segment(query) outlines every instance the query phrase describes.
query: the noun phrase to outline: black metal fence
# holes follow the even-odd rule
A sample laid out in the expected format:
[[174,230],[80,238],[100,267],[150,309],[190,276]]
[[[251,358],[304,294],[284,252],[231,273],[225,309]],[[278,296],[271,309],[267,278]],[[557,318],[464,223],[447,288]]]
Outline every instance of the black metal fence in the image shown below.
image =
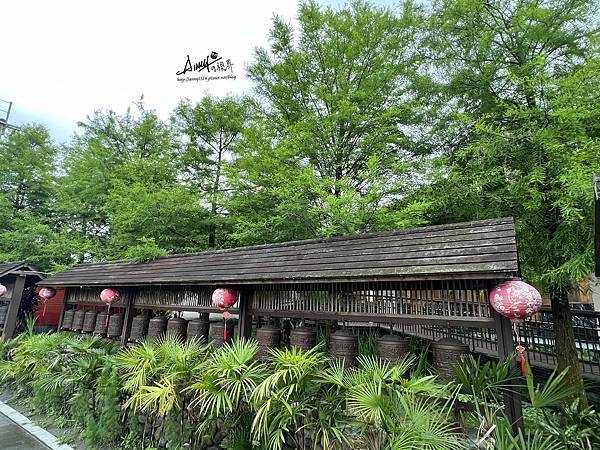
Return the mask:
[[[531,366],[552,370],[557,367],[555,340],[552,311],[549,307],[543,307],[539,313],[525,322],[517,323],[516,328],[521,342],[526,348],[526,355]],[[591,378],[600,379],[600,311],[572,309],[571,313],[576,344],[576,349],[582,373]],[[448,336],[456,338],[469,345],[472,352],[490,356],[497,356],[497,346],[495,330],[457,327],[447,328],[415,324],[404,324],[401,331],[407,334],[431,340],[435,340]],[[516,346],[517,333],[513,336]]]

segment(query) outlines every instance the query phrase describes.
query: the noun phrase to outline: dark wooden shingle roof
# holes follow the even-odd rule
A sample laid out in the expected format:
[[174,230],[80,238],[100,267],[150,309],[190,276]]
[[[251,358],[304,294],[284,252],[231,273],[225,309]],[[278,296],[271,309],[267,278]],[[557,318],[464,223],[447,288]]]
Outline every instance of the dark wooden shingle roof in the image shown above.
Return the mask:
[[22,269],[28,270],[32,270],[31,266],[29,266],[26,262],[22,261],[14,261],[12,262],[0,263],[0,278],[14,271]]
[[88,286],[115,286],[157,284],[245,284],[271,282],[327,282],[334,281],[435,278],[489,278],[515,275],[518,269],[514,222],[512,217],[447,225],[432,226],[381,233],[299,241],[162,257],[152,261],[138,264],[124,261],[79,265],[43,280],[41,285]]

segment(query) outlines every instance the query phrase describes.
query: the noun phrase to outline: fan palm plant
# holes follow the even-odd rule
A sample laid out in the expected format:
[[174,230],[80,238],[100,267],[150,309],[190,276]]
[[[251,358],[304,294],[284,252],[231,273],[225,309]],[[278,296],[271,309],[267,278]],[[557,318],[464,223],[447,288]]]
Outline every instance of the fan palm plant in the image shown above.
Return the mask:
[[249,437],[252,414],[250,403],[253,392],[266,376],[266,367],[255,360],[258,345],[255,341],[236,340],[229,344],[222,346],[194,371],[194,380],[184,391],[191,396],[190,409],[198,420],[197,434],[200,435],[213,423],[221,424],[228,432],[228,436]]
[[375,449],[391,448],[414,449],[455,449],[462,447],[451,421],[450,413],[453,396],[444,402],[430,400],[430,396],[447,395],[448,386],[436,384],[434,376],[406,376],[413,362],[414,358],[406,358],[393,364],[371,357],[360,357],[358,369],[342,372],[340,367],[333,367],[324,373],[324,378],[345,391],[347,413],[353,420],[354,426],[360,431],[357,436],[357,446]]
[[190,421],[190,412],[188,406],[192,398],[185,389],[192,383],[194,374],[202,364],[207,352],[208,347],[201,345],[196,341],[181,342],[177,337],[169,335],[159,338],[142,341],[140,345],[121,351],[116,359],[116,363],[121,371],[121,377],[123,381],[123,389],[131,395],[123,405],[124,410],[130,409],[135,413],[143,413],[151,417],[153,422],[157,420],[167,420],[177,423],[179,430],[175,437],[179,445],[183,445],[183,441],[187,439],[185,430]]
[[[326,359],[319,346],[307,351],[303,351],[294,347],[290,349],[275,349],[271,351],[271,358],[269,364],[270,373],[256,389],[252,396],[253,405],[256,411],[256,415],[252,424],[252,432],[255,440],[262,443],[269,449],[280,449],[287,440],[293,439],[298,444],[305,446],[302,429],[308,423],[306,419],[312,417],[317,408],[321,396],[320,387],[316,380],[318,376],[323,370]],[[329,440],[329,435],[325,436],[321,435],[322,439]]]

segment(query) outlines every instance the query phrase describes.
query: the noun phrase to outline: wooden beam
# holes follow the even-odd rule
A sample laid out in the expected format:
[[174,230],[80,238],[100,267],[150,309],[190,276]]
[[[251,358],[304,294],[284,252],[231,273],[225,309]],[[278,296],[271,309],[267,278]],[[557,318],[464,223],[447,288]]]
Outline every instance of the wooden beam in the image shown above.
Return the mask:
[[[496,324],[496,328],[498,355],[500,361],[511,355],[515,355],[514,347],[514,343],[512,335],[512,328],[510,320],[494,311],[494,319]],[[516,435],[519,431],[524,429],[521,397],[516,388],[504,392],[505,413],[512,427],[512,431]],[[514,383],[518,384],[521,379],[517,378]]]
[[134,301],[137,294],[138,289],[131,289],[128,293],[126,306],[124,320],[124,324],[122,333],[121,338],[121,345],[126,346],[129,340],[130,335],[131,331],[132,323],[134,308]]
[[2,335],[2,340],[5,340],[13,338],[16,327],[16,323],[22,300],[22,296],[25,285],[26,277],[23,276],[16,277],[11,299],[9,304],[6,318]]
[[595,243],[595,276],[600,278],[600,173],[596,173],[594,176],[594,183],[595,205],[595,237],[594,235]]
[[241,337],[248,339],[251,337],[252,329],[252,316],[250,312],[251,306],[250,301],[251,303],[252,293],[250,290],[243,290],[240,292],[239,309],[239,329],[238,333],[240,338]]
[[58,327],[57,331],[60,332],[61,331],[64,318],[64,314],[65,314],[68,303],[68,298],[69,288],[65,288],[64,292],[62,308],[61,307],[61,312],[59,320]]
[[437,316],[429,316],[402,314],[403,315],[350,313],[339,312],[278,310],[251,309],[251,314],[256,316],[271,317],[300,318],[311,320],[331,320],[355,322],[394,323],[422,324],[427,325],[434,325],[450,327],[456,326],[470,328],[485,328],[494,329],[496,325],[493,318],[481,317]]

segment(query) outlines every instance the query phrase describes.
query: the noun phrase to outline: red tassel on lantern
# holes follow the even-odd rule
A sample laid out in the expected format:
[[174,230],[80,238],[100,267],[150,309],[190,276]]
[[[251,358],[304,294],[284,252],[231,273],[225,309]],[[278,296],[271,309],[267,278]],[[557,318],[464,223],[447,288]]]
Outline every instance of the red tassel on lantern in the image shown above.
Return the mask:
[[108,327],[108,323],[109,319],[111,305],[119,301],[121,297],[119,292],[114,289],[108,288],[101,291],[100,297],[101,301],[107,305],[107,313],[105,323],[105,328]]
[[229,319],[230,315],[228,308],[232,307],[237,301],[238,293],[232,289],[226,288],[218,288],[213,292],[212,297],[212,305],[224,310],[222,314],[224,322],[224,342],[228,342],[227,327],[227,320]]
[[45,316],[46,308],[47,301],[52,298],[56,295],[56,290],[50,287],[44,287],[39,290],[38,295],[40,298],[42,302],[43,306],[42,316]]

